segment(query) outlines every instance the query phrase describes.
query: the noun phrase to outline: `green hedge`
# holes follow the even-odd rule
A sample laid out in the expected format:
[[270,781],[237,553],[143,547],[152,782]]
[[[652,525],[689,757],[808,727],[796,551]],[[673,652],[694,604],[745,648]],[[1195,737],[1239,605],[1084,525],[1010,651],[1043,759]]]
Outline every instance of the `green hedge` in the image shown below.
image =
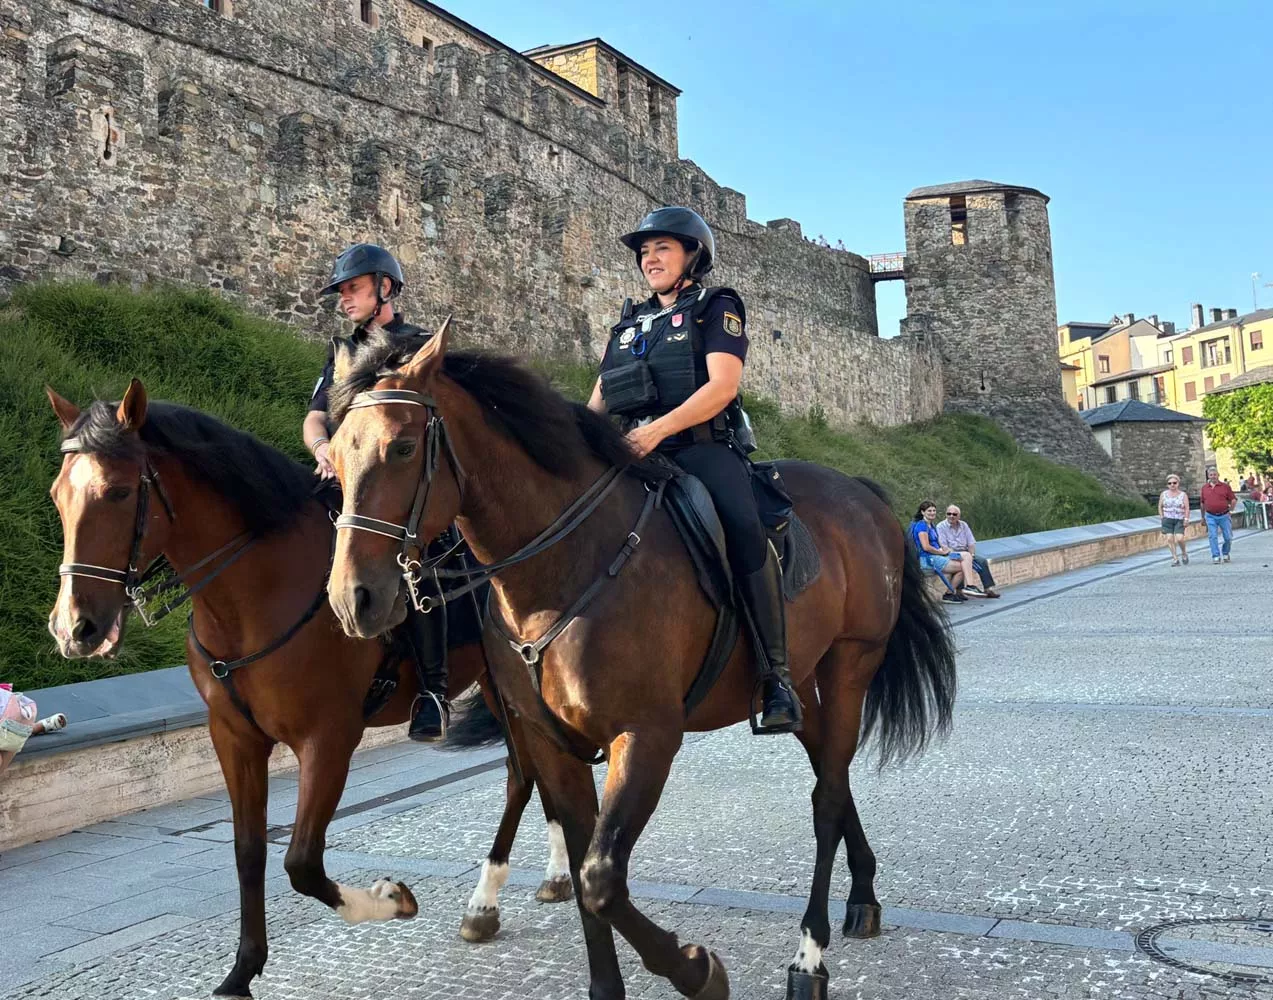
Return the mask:
[[[184,616],[176,615],[151,632],[133,622],[124,651],[117,660],[65,661],[59,657],[45,626],[57,590],[61,543],[60,521],[46,493],[59,465],[57,423],[42,392],[45,383],[81,406],[93,398],[118,399],[130,376],[142,378],[152,398],[179,401],[212,412],[304,461],[307,457],[299,435],[301,419],[323,357],[323,346],[298,339],[290,327],[251,316],[210,293],[161,288],[136,292],[120,287],[75,284],[23,286],[0,309],[0,467],[5,470],[0,499],[5,538],[0,570],[0,677],[25,690],[168,665],[183,661]],[[817,412],[795,419],[781,417],[772,403],[751,398],[747,403],[766,455],[805,458],[877,479],[891,491],[899,518],[906,520],[920,498],[959,503],[981,538],[1146,514],[1148,506],[1110,498],[1093,479],[1026,453],[988,420],[955,415],[920,425],[885,430],[863,427],[846,433],[831,431]],[[547,370],[565,393],[584,399],[591,387],[595,370],[581,365],[553,365]]]

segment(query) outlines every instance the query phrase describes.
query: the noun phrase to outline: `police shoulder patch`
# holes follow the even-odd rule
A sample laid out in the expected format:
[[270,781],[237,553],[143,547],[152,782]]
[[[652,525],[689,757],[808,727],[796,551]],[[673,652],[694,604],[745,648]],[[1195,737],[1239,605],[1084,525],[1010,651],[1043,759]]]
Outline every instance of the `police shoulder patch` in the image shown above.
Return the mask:
[[737,315],[727,311],[723,317],[723,325],[726,332],[731,335],[737,337],[741,336],[743,332],[743,324],[741,318]]

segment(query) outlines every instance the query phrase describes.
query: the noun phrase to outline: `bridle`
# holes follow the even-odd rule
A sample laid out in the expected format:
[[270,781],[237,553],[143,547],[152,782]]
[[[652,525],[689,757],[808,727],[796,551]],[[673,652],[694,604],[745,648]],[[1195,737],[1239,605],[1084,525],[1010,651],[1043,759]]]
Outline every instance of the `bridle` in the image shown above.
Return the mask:
[[[452,446],[443,419],[437,412],[435,399],[430,394],[406,389],[375,389],[356,394],[348,409],[399,404],[425,408],[428,421],[425,432],[423,468],[406,522],[402,524],[356,514],[341,514],[335,521],[336,530],[362,530],[393,539],[401,544],[396,559],[413,605],[419,612],[426,613],[444,605],[448,597],[443,595],[438,584],[439,565],[456,552],[463,543],[457,543],[442,557],[430,559],[427,566],[421,560],[427,542],[421,543],[418,529],[429,499],[444,449],[452,469],[463,505],[465,475]],[[434,595],[424,591],[422,574],[432,572],[437,591]]]
[[[94,579],[121,586],[130,604],[147,627],[153,626],[190,599],[237,560],[254,543],[247,532],[241,534],[181,573],[177,573],[162,555],[158,555],[142,569],[140,564],[149,521],[151,489],[157,495],[170,522],[175,524],[176,516],[158,473],[148,455],[143,455],[133,533],[125,570],[85,563],[65,563],[58,566],[59,575]],[[228,553],[230,557],[192,588],[183,587],[187,578]],[[88,451],[79,437],[68,437],[60,443],[61,454],[82,454]],[[163,603],[156,609],[151,606],[157,602]]]

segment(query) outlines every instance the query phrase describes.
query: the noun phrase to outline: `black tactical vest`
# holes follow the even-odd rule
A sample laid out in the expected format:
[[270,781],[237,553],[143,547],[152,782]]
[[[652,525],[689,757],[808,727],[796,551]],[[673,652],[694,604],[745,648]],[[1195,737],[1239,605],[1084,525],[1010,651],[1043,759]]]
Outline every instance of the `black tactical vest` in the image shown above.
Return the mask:
[[646,302],[635,314],[625,317],[612,330],[612,338],[601,369],[602,393],[608,412],[633,420],[665,414],[683,403],[709,380],[701,330],[698,323],[710,303],[721,294],[732,295],[742,309],[741,297],[729,287],[692,288],[683,293],[671,307],[659,308]]

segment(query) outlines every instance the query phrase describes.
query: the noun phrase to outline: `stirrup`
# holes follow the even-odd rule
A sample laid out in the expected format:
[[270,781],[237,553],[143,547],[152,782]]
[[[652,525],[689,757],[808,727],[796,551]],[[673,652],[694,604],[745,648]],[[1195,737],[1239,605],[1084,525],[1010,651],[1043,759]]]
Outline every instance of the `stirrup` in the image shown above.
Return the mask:
[[[779,679],[778,684],[787,691],[791,698],[794,715],[793,721],[765,726],[761,721],[764,713],[763,688],[767,676],[762,676],[755,684],[749,704],[749,723],[753,735],[764,735],[794,733],[803,730],[803,721],[798,699],[793,687]],[[756,707],[759,699],[759,711]]]
[[441,742],[447,738],[449,731],[449,705],[446,700],[431,691],[426,690],[416,696],[412,703],[408,728],[409,735],[416,716],[416,707],[419,702],[426,697],[432,699],[437,708],[441,729],[438,735],[422,742]]

